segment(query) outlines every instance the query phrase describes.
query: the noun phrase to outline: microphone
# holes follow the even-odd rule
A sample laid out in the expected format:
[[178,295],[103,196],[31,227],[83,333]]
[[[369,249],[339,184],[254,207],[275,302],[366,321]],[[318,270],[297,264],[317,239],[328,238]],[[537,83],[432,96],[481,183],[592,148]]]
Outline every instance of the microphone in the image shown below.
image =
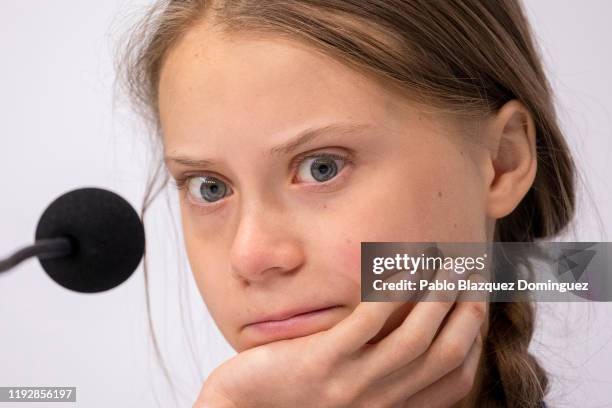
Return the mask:
[[56,283],[70,290],[86,293],[92,293],[104,291],[114,288],[128,279],[139,265],[145,250],[145,236],[144,227],[139,216],[130,204],[120,196],[107,190],[96,188],[82,188],[65,193],[50,204],[41,216],[35,232],[35,244],[19,250],[4,260],[0,259],[0,273],[7,271],[26,259],[36,256],[44,270]]

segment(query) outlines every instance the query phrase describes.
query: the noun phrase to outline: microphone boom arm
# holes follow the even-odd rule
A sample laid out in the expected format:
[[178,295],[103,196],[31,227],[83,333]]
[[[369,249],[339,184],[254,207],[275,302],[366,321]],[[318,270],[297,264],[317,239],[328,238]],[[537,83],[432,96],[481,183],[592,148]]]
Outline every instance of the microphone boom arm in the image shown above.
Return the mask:
[[37,256],[37,257],[46,259],[60,257],[70,254],[73,250],[73,244],[69,238],[60,237],[60,238],[43,239],[39,240],[34,244],[21,249],[17,251],[6,259],[0,259],[0,273],[8,271],[23,261],[31,257]]

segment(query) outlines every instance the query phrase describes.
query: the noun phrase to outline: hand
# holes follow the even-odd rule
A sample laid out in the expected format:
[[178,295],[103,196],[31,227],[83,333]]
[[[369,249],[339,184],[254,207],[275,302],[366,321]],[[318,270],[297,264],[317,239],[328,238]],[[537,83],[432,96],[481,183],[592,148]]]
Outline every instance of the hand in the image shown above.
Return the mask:
[[[330,329],[307,336],[273,342],[241,352],[215,369],[207,379],[193,408],[274,408],[297,407],[335,408],[362,407],[436,407],[449,406],[465,397],[471,390],[482,346],[480,331],[487,314],[487,301],[461,302],[461,297],[451,314],[457,292],[447,292],[444,301],[433,301],[426,299],[416,304],[399,327],[375,344],[368,343],[381,329],[389,316],[406,302],[363,302],[346,318]],[[472,274],[469,278],[473,281],[482,280],[481,276]],[[441,292],[437,292],[435,299],[440,299]]]

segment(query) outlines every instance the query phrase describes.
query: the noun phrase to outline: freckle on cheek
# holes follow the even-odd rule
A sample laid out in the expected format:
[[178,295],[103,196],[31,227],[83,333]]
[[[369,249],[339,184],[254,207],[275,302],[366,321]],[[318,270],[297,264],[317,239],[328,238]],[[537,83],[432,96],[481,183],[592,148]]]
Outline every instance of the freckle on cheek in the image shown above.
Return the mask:
[[438,197],[442,197],[442,193],[440,190],[438,193]]

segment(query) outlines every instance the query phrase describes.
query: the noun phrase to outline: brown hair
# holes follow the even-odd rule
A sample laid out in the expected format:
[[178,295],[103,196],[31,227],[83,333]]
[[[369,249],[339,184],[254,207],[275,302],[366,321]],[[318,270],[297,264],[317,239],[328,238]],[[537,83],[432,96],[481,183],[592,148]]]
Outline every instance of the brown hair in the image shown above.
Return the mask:
[[[518,98],[532,114],[536,128],[537,173],[532,187],[514,211],[496,222],[494,241],[532,241],[557,235],[569,225],[575,210],[575,167],[557,122],[550,86],[544,73],[528,22],[519,0],[465,0],[461,1],[401,0],[315,0],[285,1],[237,0],[233,1],[176,0],[158,2],[134,28],[120,57],[118,67],[123,85],[143,115],[159,131],[157,101],[159,77],[165,56],[187,30],[203,21],[217,23],[226,33],[272,34],[302,41],[351,66],[383,84],[402,90],[408,99],[466,118],[478,119],[497,110],[506,102]],[[535,313],[533,302],[502,303],[497,302],[490,305],[489,328],[470,404],[486,407],[538,407],[548,389],[548,376],[528,349],[534,329]],[[154,177],[150,182],[143,208],[143,214],[153,196]]]

